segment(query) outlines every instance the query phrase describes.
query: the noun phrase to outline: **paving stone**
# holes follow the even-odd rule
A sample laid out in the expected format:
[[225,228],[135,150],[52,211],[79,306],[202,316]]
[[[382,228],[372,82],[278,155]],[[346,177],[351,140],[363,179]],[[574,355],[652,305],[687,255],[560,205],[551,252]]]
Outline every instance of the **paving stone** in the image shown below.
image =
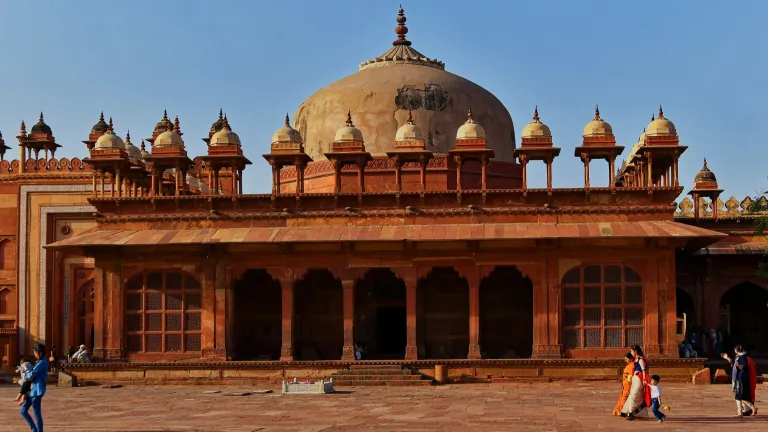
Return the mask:
[[[664,387],[665,403],[671,406],[667,422],[660,424],[650,420],[627,422],[610,415],[619,392],[617,383],[596,383],[581,385],[574,383],[501,383],[423,387],[348,387],[338,394],[297,396],[286,398],[274,393],[263,397],[234,397],[219,399],[201,395],[256,393],[267,386],[252,388],[241,386],[208,388],[199,386],[135,386],[107,392],[97,387],[59,388],[51,385],[42,403],[48,431],[72,430],[103,431],[207,431],[214,430],[240,432],[357,431],[556,431],[560,432],[599,431],[747,431],[768,431],[768,388],[758,386],[758,406],[763,406],[767,413],[753,418],[733,419],[735,407],[729,385],[696,386],[689,384],[669,384]],[[19,386],[0,385],[0,407],[0,432],[27,430],[12,400]]]

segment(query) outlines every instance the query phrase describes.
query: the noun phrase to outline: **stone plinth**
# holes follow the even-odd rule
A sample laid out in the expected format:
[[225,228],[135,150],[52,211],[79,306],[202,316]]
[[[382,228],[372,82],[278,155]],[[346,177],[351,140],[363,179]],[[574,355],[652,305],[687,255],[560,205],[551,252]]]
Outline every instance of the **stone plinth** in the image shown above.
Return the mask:
[[334,388],[333,379],[327,381],[321,380],[317,382],[298,382],[295,378],[293,382],[282,381],[282,394],[325,394],[334,392]]

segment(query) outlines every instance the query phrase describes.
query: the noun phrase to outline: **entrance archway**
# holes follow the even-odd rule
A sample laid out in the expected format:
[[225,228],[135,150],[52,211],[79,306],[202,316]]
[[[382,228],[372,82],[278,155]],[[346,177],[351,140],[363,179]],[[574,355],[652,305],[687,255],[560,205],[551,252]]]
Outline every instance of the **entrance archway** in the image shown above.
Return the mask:
[[733,344],[738,343],[743,345],[751,356],[768,356],[768,290],[750,282],[744,282],[729,289],[723,296],[720,303],[721,310],[725,312],[727,319],[725,323],[727,327],[722,330],[726,344],[725,349],[729,350]]
[[482,280],[480,286],[480,346],[484,358],[530,358],[532,354],[533,342],[533,288],[531,280],[523,275],[516,267],[496,267],[489,276]]
[[281,327],[282,323],[281,308],[282,303],[280,283],[271,277],[267,271],[262,269],[248,270],[235,284],[234,291],[234,320],[235,360],[279,360],[282,342]]
[[416,321],[424,324],[417,327],[424,350],[423,356],[419,353],[420,358],[435,359],[467,358],[469,346],[469,291],[467,281],[459,275],[457,271],[451,267],[436,267],[431,270],[426,278],[420,280],[417,286],[418,300],[417,307],[419,316]]
[[341,358],[343,345],[343,301],[341,280],[336,279],[328,270],[310,269],[302,279],[296,282],[294,289],[295,322],[294,337],[295,354],[299,360],[337,360]]
[[90,279],[81,285],[77,292],[76,299],[77,321],[77,340],[74,342],[78,345],[82,344],[86,345],[87,349],[92,350],[94,345],[94,280]]
[[355,342],[363,347],[363,359],[401,359],[405,356],[406,336],[406,284],[394,274],[389,268],[370,269],[362,279],[358,281],[355,287],[355,319],[354,334]]
[[685,318],[685,322],[678,321],[678,326],[677,331],[678,337],[689,338],[689,334],[695,329],[698,324],[695,305],[693,298],[688,292],[680,288],[676,288],[676,315],[679,320]]

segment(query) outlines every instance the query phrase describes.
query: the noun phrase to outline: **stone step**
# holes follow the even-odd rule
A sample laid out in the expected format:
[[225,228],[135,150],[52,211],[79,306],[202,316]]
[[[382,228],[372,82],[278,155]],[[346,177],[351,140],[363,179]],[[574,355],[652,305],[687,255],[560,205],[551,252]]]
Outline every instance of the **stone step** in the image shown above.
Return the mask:
[[337,380],[352,381],[374,381],[378,380],[389,381],[413,381],[420,380],[423,378],[419,375],[401,375],[397,376],[387,375],[340,375],[332,374],[335,383]]
[[385,370],[401,370],[404,368],[400,365],[380,365],[352,364],[350,366],[350,370],[366,369]]
[[352,370],[343,370],[335,373],[335,374],[354,375],[390,375],[394,376],[403,375],[410,375],[413,373],[410,371],[401,370],[375,369],[354,369]]
[[358,386],[432,386],[432,380],[408,380],[404,381],[388,380],[375,380],[363,381],[341,380],[334,379],[334,386],[347,386],[351,387]]

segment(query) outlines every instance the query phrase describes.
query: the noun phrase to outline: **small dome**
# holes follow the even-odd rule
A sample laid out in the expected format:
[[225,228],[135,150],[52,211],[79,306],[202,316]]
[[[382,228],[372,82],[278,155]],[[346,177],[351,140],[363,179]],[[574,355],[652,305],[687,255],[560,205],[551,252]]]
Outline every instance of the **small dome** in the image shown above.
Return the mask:
[[215,132],[219,132],[222,128],[224,123],[223,111],[224,110],[220,109],[219,116],[217,120],[213,123],[210,129],[210,132],[215,133]]
[[114,133],[111,117],[107,129],[104,134],[95,142],[94,148],[99,149],[126,149],[125,145],[122,139]]
[[334,141],[339,142],[348,142],[352,141],[363,142],[363,135],[361,131],[357,128],[354,125],[351,118],[351,113],[352,112],[348,111],[346,125],[338,129],[335,135]]
[[176,117],[174,121],[174,126],[172,130],[168,130],[158,135],[153,144],[153,147],[175,147],[184,148],[184,142],[180,134],[180,130],[179,126],[178,117]]
[[41,111],[39,121],[34,125],[33,125],[30,131],[30,134],[52,134],[52,130],[44,121],[43,117],[43,113]]
[[125,143],[125,148],[129,158],[134,159],[142,159],[142,153],[140,149],[131,143],[130,138],[130,133],[128,132],[126,136]]
[[646,134],[648,136],[676,136],[677,134],[675,125],[669,120],[664,117],[662,107],[660,106],[658,117],[652,120],[648,126]]
[[552,137],[552,135],[549,127],[541,122],[540,121],[538,111],[536,106],[534,113],[533,119],[531,123],[527,124],[523,129],[522,133],[522,137],[525,138]]
[[146,159],[147,157],[151,157],[151,153],[146,151],[145,143],[143,139],[141,142],[140,152],[141,158],[142,159]]
[[422,130],[419,126],[415,124],[413,120],[411,111],[409,111],[409,116],[405,124],[397,130],[395,139],[397,142],[410,141],[426,141]]
[[163,133],[161,132],[169,131],[173,129],[173,124],[169,119],[167,115],[167,110],[164,110],[164,114],[162,119],[156,125],[154,129],[154,132]]
[[466,139],[471,139],[486,138],[486,134],[484,128],[473,120],[471,108],[468,110],[467,117],[467,121],[463,125],[459,127],[456,137],[457,140]]
[[239,136],[235,133],[231,131],[227,120],[223,118],[222,124],[222,128],[212,136],[210,142],[210,146],[231,146],[233,145],[240,146],[241,142]]
[[272,137],[272,143],[303,143],[302,137],[300,133],[290,125],[288,114],[286,114],[284,126],[275,132]]
[[99,133],[104,133],[107,131],[108,125],[105,121],[103,111],[102,111],[100,115],[99,121],[94,125],[91,131],[92,134]]
[[704,159],[704,164],[702,168],[696,175],[694,181],[697,183],[716,183],[717,181],[715,174],[708,168],[706,159]]
[[584,136],[612,136],[613,134],[612,128],[609,123],[603,120],[600,116],[599,108],[596,106],[594,119],[589,122],[584,128]]

